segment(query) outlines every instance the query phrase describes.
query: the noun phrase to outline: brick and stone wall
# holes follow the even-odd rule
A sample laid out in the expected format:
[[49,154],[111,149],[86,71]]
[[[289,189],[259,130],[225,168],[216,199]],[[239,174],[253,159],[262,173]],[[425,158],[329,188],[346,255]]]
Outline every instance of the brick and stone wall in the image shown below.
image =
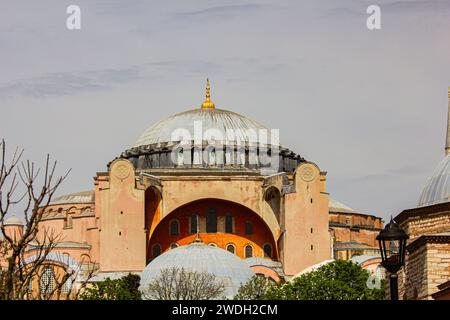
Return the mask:
[[448,231],[450,228],[450,211],[445,211],[443,212],[435,213],[424,216],[418,216],[410,218],[400,225],[408,234],[410,236],[409,243],[410,243],[419,237],[426,234],[434,234]]
[[[428,299],[432,299],[431,295],[438,291],[438,285],[444,283],[450,279],[450,243],[439,243],[427,242],[421,239],[422,245],[416,247],[405,257],[405,265],[398,273],[399,299],[413,300],[418,299],[423,300]],[[389,286],[389,274],[386,279],[386,292],[388,298],[390,289]],[[432,242],[432,239],[427,240]]]

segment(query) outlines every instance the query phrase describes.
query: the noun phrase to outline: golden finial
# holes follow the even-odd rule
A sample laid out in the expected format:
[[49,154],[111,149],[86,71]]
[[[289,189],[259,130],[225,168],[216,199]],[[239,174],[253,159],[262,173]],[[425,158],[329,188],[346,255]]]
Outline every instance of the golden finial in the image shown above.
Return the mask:
[[207,77],[206,88],[206,98],[204,102],[202,103],[201,108],[204,109],[210,109],[215,108],[215,105],[212,100],[211,102],[210,95],[210,87],[209,80]]

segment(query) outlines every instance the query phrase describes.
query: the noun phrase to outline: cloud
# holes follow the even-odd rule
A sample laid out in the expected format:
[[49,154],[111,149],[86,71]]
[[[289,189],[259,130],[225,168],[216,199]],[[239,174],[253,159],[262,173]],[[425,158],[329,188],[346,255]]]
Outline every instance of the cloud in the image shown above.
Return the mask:
[[43,76],[19,80],[18,81],[0,86],[0,99],[4,99],[22,97],[43,98],[53,96],[61,96],[108,89],[118,85],[137,80],[141,78],[140,72],[137,67],[131,67],[122,69],[108,69],[79,72],[63,72],[51,73]]
[[215,63],[196,60],[179,60],[177,61],[164,61],[145,63],[138,66],[132,66],[115,69],[110,68],[104,69],[74,72],[57,72],[30,78],[17,80],[17,81],[0,85],[0,99],[10,99],[19,97],[44,98],[55,96],[63,96],[74,95],[89,92],[109,90],[121,85],[144,80],[149,81],[155,80],[163,78],[168,74],[206,74],[210,72],[219,72],[220,66]]
[[196,18],[202,20],[209,20],[213,18],[229,18],[233,16],[248,14],[258,12],[268,7],[267,5],[255,4],[242,4],[240,5],[234,5],[218,6],[200,10],[181,12],[176,14],[177,17],[181,17]]

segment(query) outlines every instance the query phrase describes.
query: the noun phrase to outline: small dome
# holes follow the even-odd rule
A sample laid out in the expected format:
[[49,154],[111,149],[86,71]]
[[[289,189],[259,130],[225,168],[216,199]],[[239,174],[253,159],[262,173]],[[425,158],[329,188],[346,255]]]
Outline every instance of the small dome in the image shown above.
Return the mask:
[[330,212],[347,213],[356,213],[356,211],[355,210],[340,202],[334,199],[330,198],[329,199],[329,210]]
[[80,192],[69,194],[64,195],[54,198],[50,203],[50,205],[61,204],[88,204],[95,203],[95,195],[94,191],[82,191],[84,192]]
[[422,207],[450,201],[450,154],[448,154],[438,165],[435,169],[432,175],[428,180],[422,192],[418,202],[418,207]]
[[215,247],[206,245],[202,243],[193,243],[188,245],[175,248],[170,250],[159,256],[149,263],[141,274],[141,290],[145,292],[145,289],[151,281],[159,277],[161,271],[168,268],[177,267],[190,271],[204,272],[212,273],[225,284],[225,290],[224,295],[228,298],[233,297],[237,292],[240,286],[248,281],[254,274],[250,268],[237,256],[225,250]]
[[23,221],[19,218],[15,216],[13,216],[5,220],[4,225],[7,226],[23,226]]
[[257,135],[261,132],[258,130],[267,130],[267,144],[271,144],[270,129],[262,125],[255,121],[233,112],[225,110],[213,108],[200,108],[176,114],[160,121],[148,128],[140,137],[132,147],[137,147],[161,143],[176,142],[182,140],[178,137],[173,139],[172,134],[178,132],[175,130],[186,129],[194,141],[194,122],[201,123],[201,132],[202,136],[207,130],[211,129],[218,130],[226,139],[227,130],[233,130],[235,137],[228,140],[228,144],[243,145],[249,142],[257,142],[255,141],[250,141],[249,137],[248,130],[253,130]]

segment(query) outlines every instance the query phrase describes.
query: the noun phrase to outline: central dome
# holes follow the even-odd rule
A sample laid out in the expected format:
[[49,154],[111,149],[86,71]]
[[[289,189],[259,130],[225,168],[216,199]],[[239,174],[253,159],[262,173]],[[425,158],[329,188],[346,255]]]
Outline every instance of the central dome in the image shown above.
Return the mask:
[[[216,129],[222,134],[223,139],[216,138],[216,141],[227,141],[232,144],[237,145],[244,145],[254,141],[250,141],[252,133],[256,134],[257,139],[260,133],[267,132],[267,144],[271,142],[270,136],[271,132],[268,128],[255,121],[234,112],[213,108],[200,108],[179,113],[162,120],[148,128],[139,138],[133,146],[136,147],[161,143],[175,142],[180,140],[176,133],[181,129],[187,130],[194,141],[194,124],[197,123],[197,127],[202,135],[203,136],[207,130]],[[231,129],[235,136],[227,139],[227,133]],[[198,127],[199,123],[202,127]]]
[[193,243],[188,245],[175,248],[170,250],[154,259],[147,266],[141,274],[141,290],[145,291],[145,289],[151,281],[159,277],[161,271],[165,269],[174,267],[183,268],[188,271],[205,272],[213,274],[224,283],[226,289],[224,293],[226,297],[233,297],[237,292],[240,286],[248,281],[254,274],[250,268],[237,256],[225,250],[201,243]]
[[270,175],[277,172],[294,172],[295,168],[304,160],[301,156],[288,149],[281,146],[279,140],[279,132],[262,125],[256,121],[234,112],[216,108],[210,96],[209,80],[207,82],[205,99],[200,108],[186,111],[173,115],[154,124],[144,131],[131,148],[124,151],[120,156],[132,162],[137,171],[152,170],[158,171],[162,169],[199,170],[207,169],[211,172],[218,172],[216,169],[232,172]]

